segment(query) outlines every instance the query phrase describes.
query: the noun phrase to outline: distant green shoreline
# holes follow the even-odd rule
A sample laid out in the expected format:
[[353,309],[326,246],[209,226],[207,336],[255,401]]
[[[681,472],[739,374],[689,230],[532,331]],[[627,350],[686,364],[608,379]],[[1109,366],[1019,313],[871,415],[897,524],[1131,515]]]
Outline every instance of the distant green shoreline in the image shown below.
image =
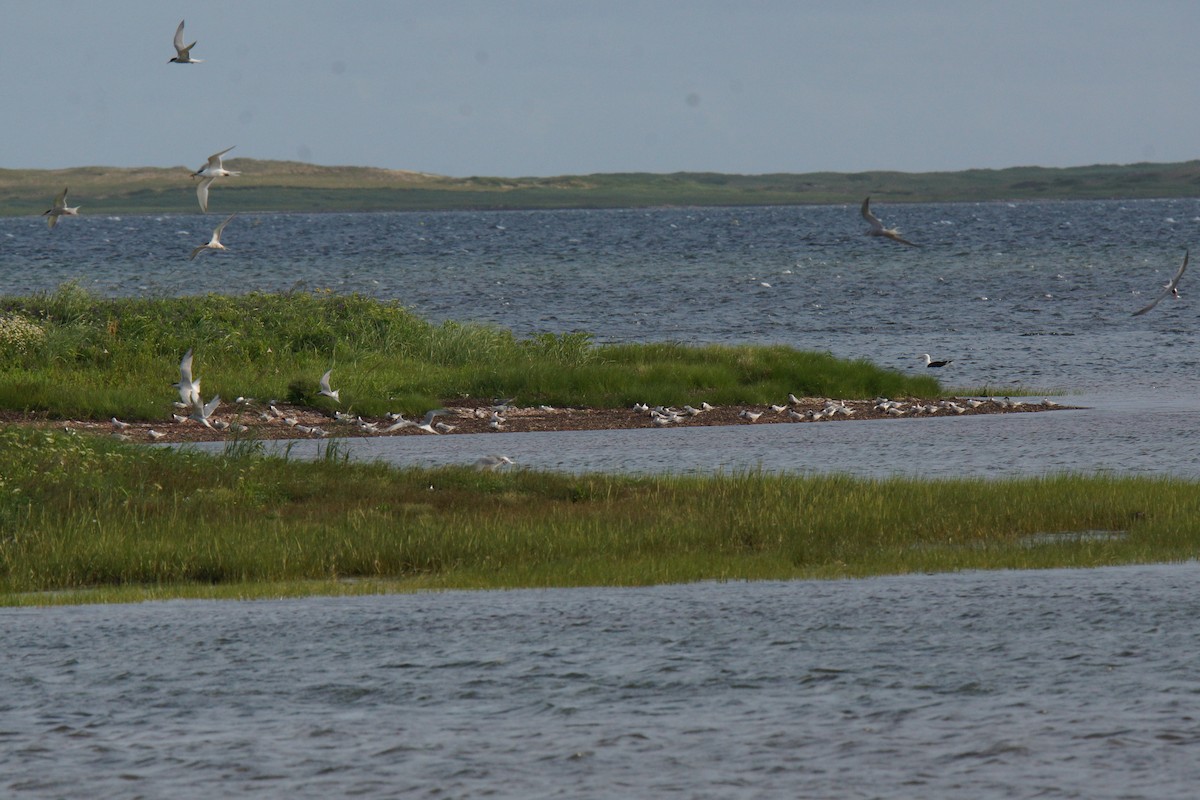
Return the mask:
[[[749,175],[694,172],[672,173],[616,173],[547,177],[454,177],[363,167],[332,167],[282,161],[242,159],[227,160],[227,165],[244,173],[215,187],[213,203],[223,212],[307,211],[312,212],[560,209],[679,206],[741,206],[857,203],[868,194],[885,202],[975,202],[994,201],[1171,198],[1200,196],[1200,160],[1176,163],[1146,163],[1059,168],[1025,167],[918,173],[879,171],[855,173],[820,172]],[[39,215],[64,186],[71,187],[70,203],[82,205],[82,213],[199,213],[189,166],[162,168],[81,167],[57,170],[0,170],[0,216]]]

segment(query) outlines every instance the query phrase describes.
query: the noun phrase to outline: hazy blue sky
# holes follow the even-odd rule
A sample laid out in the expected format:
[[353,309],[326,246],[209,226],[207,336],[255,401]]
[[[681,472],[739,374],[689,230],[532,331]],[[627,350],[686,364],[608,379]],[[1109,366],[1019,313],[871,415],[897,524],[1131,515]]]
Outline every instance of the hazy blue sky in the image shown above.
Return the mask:
[[[1049,166],[1187,160],[1200,156],[1200,2],[1024,2],[850,2],[631,0],[427,0],[423,2],[321,2],[317,0],[55,0],[51,3],[4,0],[0,28],[0,168],[47,168],[89,165],[198,167],[209,153],[237,144],[233,156],[407,169],[451,175],[529,176],[595,172],[696,170],[746,173],[887,169],[918,171],[1025,165]],[[175,27],[183,17],[199,65],[168,64]]]

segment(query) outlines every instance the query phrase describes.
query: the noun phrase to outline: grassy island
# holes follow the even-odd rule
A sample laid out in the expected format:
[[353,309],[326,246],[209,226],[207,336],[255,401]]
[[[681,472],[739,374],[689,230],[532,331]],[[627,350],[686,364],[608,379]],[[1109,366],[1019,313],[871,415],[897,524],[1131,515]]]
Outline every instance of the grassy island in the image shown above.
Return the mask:
[[169,420],[180,359],[190,348],[205,399],[217,393],[229,403],[240,395],[332,410],[333,403],[317,394],[319,377],[332,366],[341,396],[339,409],[368,417],[394,412],[419,414],[459,398],[517,398],[523,404],[625,409],[637,402],[671,405],[781,402],[791,392],[823,397],[938,396],[942,390],[935,379],[885,370],[865,361],[850,361],[780,346],[690,346],[675,344],[598,345],[586,333],[546,334],[521,339],[508,331],[482,325],[426,322],[396,303],[354,295],[303,293],[149,299],[100,299],[69,283],[53,292],[22,298],[0,298],[0,410],[32,412],[59,418]]
[[459,398],[519,397],[522,403],[623,409],[633,403],[778,403],[790,393],[839,398],[938,397],[937,381],[783,347],[690,347],[678,344],[596,345],[585,333],[521,337],[487,326],[427,323],[395,303],[318,293],[219,295],[177,299],[99,299],[70,284],[43,296],[0,298],[0,412],[9,420],[0,433],[0,604],[142,600],[166,597],[246,597],[433,589],[639,584],[704,580],[819,578],[937,570],[1100,565],[1193,558],[1200,525],[1195,482],[1068,476],[999,481],[872,480],[756,474],[640,477],[559,475],[520,469],[482,473],[469,466],[408,470],[349,461],[333,440],[315,463],[268,456],[252,440],[233,438],[223,454],[156,448],[65,430],[60,420],[144,419],[170,424],[180,356],[191,348],[204,397],[253,395],[332,415],[331,401],[317,394],[318,377],[333,365],[343,408],[353,414],[418,413]]

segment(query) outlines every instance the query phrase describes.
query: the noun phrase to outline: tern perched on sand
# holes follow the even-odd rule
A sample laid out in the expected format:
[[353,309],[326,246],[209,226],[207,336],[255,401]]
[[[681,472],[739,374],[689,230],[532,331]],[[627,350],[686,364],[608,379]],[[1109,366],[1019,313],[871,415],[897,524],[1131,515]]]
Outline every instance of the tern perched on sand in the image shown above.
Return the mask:
[[200,379],[193,379],[192,369],[193,357],[193,352],[190,347],[180,362],[180,381],[171,385],[178,389],[181,403],[186,406],[194,406],[200,400]]
[[325,372],[320,380],[320,384],[319,395],[330,397],[336,402],[340,402],[339,396],[340,390],[332,390],[330,384],[330,380],[332,369]]
[[885,228],[881,221],[869,209],[870,197],[868,196],[861,205],[861,215],[870,225],[863,235],[884,237],[907,245],[916,247],[920,246],[902,237],[898,228]]
[[190,50],[196,45],[195,41],[189,45],[184,46],[184,20],[181,20],[174,35],[173,44],[176,51],[176,57],[171,58],[168,63],[182,63],[187,64],[202,63],[202,60],[190,58]]
[[1185,255],[1182,265],[1172,279],[1163,287],[1163,291],[1151,302],[1142,308],[1132,314],[1132,316],[1138,316],[1146,313],[1152,309],[1163,299],[1170,294],[1179,298],[1178,284],[1188,264],[1189,254],[1186,250]]
[[65,187],[63,191],[56,197],[51,208],[44,212],[42,216],[49,215],[48,223],[48,227],[52,229],[57,223],[60,216],[77,216],[79,207],[68,207],[66,204],[66,198],[69,187]]
[[194,248],[188,260],[194,259],[202,252],[208,250],[225,250],[226,248],[220,241],[221,234],[226,225],[236,216],[236,212],[227,218],[214,229],[211,239],[207,244]]

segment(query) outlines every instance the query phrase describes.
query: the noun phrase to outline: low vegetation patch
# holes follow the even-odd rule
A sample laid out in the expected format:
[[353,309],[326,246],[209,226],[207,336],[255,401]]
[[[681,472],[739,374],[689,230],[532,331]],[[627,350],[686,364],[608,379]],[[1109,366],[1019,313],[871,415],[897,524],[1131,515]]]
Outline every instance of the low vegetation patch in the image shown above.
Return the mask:
[[310,293],[219,295],[179,298],[99,298],[70,283],[55,291],[27,297],[0,298],[0,410],[81,419],[169,420],[181,356],[191,348],[205,399],[218,394],[228,402],[242,396],[331,410],[333,402],[318,395],[318,378],[332,366],[343,410],[375,417],[394,411],[417,414],[459,398],[515,397],[522,404],[620,409],[638,402],[669,405],[698,402],[697,397],[719,404],[781,402],[789,394],[844,398],[936,396],[942,391],[936,380],[882,369],[872,364],[778,346],[688,346],[677,344],[598,345],[586,333],[544,334],[523,338],[505,330],[482,325],[427,322],[398,304],[357,295]]
[[0,604],[34,604],[173,597],[249,597],[445,588],[486,588],[644,584],[709,580],[825,578],[925,571],[1093,566],[1192,559],[1200,541],[1200,486],[1189,480],[1066,475],[993,481],[791,476],[752,473],[706,477],[565,475],[529,471],[479,472],[470,468],[412,469],[348,462],[334,450],[314,463],[266,457],[250,445],[212,456],[186,450],[148,449],[101,438],[7,426],[0,434]]

